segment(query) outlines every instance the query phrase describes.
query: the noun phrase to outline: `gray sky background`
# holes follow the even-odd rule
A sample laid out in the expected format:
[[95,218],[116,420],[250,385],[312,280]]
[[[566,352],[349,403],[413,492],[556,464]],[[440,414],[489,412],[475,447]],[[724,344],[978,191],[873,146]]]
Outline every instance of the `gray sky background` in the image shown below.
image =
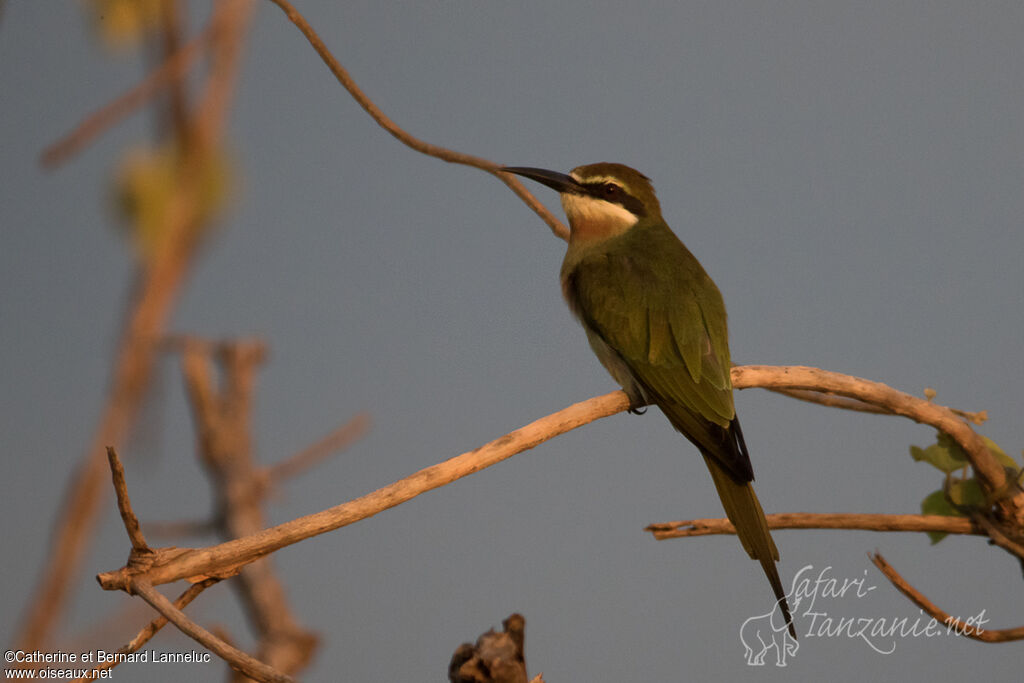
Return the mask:
[[[991,414],[983,431],[1020,460],[1024,322],[1024,5],[1018,2],[684,2],[303,2],[296,3],[368,94],[403,127],[429,141],[506,163],[566,170],[582,163],[620,160],[653,178],[668,221],[716,279],[729,309],[734,360],[740,363],[805,364],[878,380],[918,395],[930,385],[944,404]],[[269,510],[275,524],[348,500],[612,387],[562,302],[556,276],[565,246],[501,184],[482,173],[415,154],[378,129],[338,85],[295,28],[269,3],[257,11],[229,135],[243,176],[238,202],[204,254],[174,315],[172,330],[209,336],[260,334],[273,349],[259,382],[254,435],[261,462],[278,461],[364,409],[375,421],[367,439],[287,486]],[[693,448],[655,412],[606,419],[366,521],[275,554],[299,619],[324,637],[308,680],[441,681],[454,648],[519,610],[527,617],[527,663],[550,682],[641,680],[1019,680],[1020,645],[984,645],[952,637],[879,639],[880,654],[859,639],[804,636],[789,668],[745,666],[738,628],[770,607],[769,585],[731,536],[656,542],[641,530],[649,522],[722,515],[708,476]],[[150,121],[138,114],[53,174],[39,169],[38,153],[84,116],[141,78],[139,60],[112,58],[96,46],[77,3],[8,2],[0,19],[0,207],[4,247],[0,252],[0,422],[7,463],[3,479],[0,642],[9,645],[68,477],[95,429],[131,271],[131,252],[112,227],[104,192],[123,149],[146,138]],[[938,471],[911,461],[907,446],[932,443],[934,432],[907,421],[833,411],[752,389],[736,397],[767,511],[911,512],[940,482]],[[877,587],[864,598],[822,599],[814,608],[833,617],[912,618],[920,615],[870,564],[866,553],[877,548],[924,593],[954,615],[985,614],[994,629],[1024,623],[1021,566],[976,538],[950,538],[935,548],[919,535],[777,531],[785,583],[805,566]],[[125,448],[130,489],[143,520],[200,518],[210,514],[209,490],[197,464],[176,361],[168,359],[141,435]],[[97,589],[92,574],[121,566],[129,548],[109,500],[101,536],[61,634],[83,648],[116,649],[147,617],[136,612],[131,631],[84,629],[130,601]],[[222,584],[189,609],[203,624],[225,623],[242,646],[251,643],[230,589]],[[115,680],[224,680],[221,665],[119,668]],[[169,629],[151,644],[158,651],[192,647]],[[538,187],[538,196],[557,210],[555,195]]]

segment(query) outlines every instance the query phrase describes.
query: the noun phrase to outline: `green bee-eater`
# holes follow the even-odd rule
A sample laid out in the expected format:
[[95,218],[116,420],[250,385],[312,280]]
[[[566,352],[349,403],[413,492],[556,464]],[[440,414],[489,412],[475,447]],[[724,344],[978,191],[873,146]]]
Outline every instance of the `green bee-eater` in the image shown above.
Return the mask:
[[733,404],[726,313],[720,292],[703,267],[666,224],[649,178],[622,164],[601,163],[577,167],[569,175],[537,168],[507,167],[502,170],[529,178],[558,191],[570,225],[569,245],[561,270],[562,292],[570,308],[582,324],[595,355],[628,395],[634,408],[655,403],[677,429],[699,449],[707,465],[727,515],[748,555],[762,564],[792,634],[796,636],[775,562],[780,558],[752,485],[753,470]]

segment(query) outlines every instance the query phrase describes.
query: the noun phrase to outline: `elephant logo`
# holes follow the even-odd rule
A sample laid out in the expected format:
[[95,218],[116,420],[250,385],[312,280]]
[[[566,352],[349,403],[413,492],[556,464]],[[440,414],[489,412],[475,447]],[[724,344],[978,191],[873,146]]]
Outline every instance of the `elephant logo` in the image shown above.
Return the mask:
[[750,617],[743,622],[740,629],[740,639],[744,646],[746,663],[750,666],[764,666],[770,649],[775,649],[775,666],[783,667],[787,665],[787,657],[795,656],[800,644],[789,634],[788,627],[778,601],[771,611],[765,614]]

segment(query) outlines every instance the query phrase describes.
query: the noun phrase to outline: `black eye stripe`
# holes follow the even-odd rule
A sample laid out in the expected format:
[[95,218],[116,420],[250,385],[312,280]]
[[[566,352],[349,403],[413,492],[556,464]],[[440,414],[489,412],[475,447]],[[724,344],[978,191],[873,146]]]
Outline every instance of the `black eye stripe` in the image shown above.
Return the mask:
[[610,181],[602,181],[600,182],[585,182],[581,183],[587,194],[598,199],[611,202],[621,206],[638,217],[646,216],[646,212],[642,202],[628,193],[622,186]]

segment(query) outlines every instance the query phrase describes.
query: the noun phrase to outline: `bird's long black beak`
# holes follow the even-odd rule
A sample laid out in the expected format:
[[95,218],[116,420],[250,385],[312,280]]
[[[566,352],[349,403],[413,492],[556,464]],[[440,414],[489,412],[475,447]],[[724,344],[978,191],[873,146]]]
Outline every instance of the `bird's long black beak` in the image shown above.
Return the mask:
[[519,175],[541,183],[560,193],[570,192],[577,193],[583,193],[583,188],[579,182],[567,174],[543,169],[528,167],[501,167],[501,171]]

